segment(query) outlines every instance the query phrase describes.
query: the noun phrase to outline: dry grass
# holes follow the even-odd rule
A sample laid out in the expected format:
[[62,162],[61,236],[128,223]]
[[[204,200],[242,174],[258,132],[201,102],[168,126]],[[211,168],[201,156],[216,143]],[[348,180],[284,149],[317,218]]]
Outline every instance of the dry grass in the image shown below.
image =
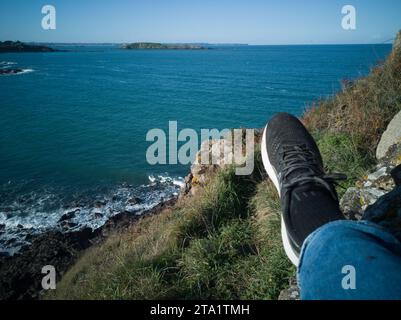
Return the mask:
[[389,122],[396,113],[401,110],[401,55],[393,53],[384,63],[372,69],[370,74],[366,77],[343,85],[342,91],[332,98],[317,103],[305,112],[303,119],[305,124],[310,130],[316,134],[323,132],[334,134],[346,134],[357,144],[361,153],[366,153],[369,157],[374,158],[376,147],[379,141],[381,135]]

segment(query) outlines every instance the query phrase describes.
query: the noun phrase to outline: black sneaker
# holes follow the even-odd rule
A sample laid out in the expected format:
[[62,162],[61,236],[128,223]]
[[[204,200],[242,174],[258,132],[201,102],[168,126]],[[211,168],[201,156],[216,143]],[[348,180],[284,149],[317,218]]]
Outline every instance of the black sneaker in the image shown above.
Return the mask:
[[284,247],[287,255],[294,264],[298,266],[300,249],[307,236],[326,223],[344,218],[339,208],[338,197],[334,186],[335,180],[345,179],[344,175],[329,176],[325,175],[321,156],[315,141],[300,121],[292,115],[280,112],[269,121],[263,133],[262,146],[262,157],[264,166],[270,178],[274,184],[281,198],[282,216],[281,230]]

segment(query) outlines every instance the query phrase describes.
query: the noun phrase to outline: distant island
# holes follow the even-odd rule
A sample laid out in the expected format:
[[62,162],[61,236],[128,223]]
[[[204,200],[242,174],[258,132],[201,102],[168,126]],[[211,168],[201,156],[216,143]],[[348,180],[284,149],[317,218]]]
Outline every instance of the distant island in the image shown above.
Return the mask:
[[0,53],[9,53],[30,52],[58,52],[59,50],[54,49],[47,46],[27,44],[19,41],[7,41],[1,42],[0,40]]
[[204,50],[209,49],[206,47],[201,45],[195,44],[165,44],[159,43],[141,42],[137,42],[139,43],[135,43],[123,44],[122,47],[123,49],[136,50]]

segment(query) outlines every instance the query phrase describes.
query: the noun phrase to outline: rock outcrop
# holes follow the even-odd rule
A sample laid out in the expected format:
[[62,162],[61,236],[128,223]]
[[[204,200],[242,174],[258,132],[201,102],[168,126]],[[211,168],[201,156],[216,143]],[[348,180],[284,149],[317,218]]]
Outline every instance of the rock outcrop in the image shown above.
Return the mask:
[[389,124],[386,130],[383,134],[378,145],[376,152],[376,156],[378,160],[379,160],[385,157],[390,147],[399,142],[401,142],[401,110],[392,120]]
[[[401,141],[394,139],[393,144],[388,147],[385,156],[381,157],[375,169],[369,174],[358,181],[355,187],[349,188],[343,196],[340,202],[341,209],[349,219],[361,219],[365,210],[371,205],[372,205],[381,197],[392,191],[396,186],[396,181],[398,184],[400,179],[401,151]],[[397,117],[401,120],[400,113],[392,121],[393,125],[397,121]],[[392,140],[388,138],[386,144]]]
[[279,300],[290,300],[294,301],[296,300],[300,300],[300,290],[295,276],[292,278],[290,278],[289,283],[289,287],[281,291],[279,296],[278,299]]
[[[244,150],[246,146],[242,145],[242,146],[227,144],[227,138],[220,138],[222,139],[206,140],[201,144],[200,148],[195,157],[194,163],[192,165],[190,174],[185,177],[185,184],[181,191],[181,195],[193,195],[202,187],[206,185],[208,178],[211,174],[234,164],[237,166],[241,166],[245,164],[246,158],[238,152],[234,152],[234,150]],[[254,133],[254,141],[260,141],[261,137],[261,131],[256,130]],[[205,158],[209,160],[207,163],[203,163]],[[245,143],[244,139],[241,143]],[[231,146],[228,149],[227,146]]]
[[[203,186],[207,183],[208,175],[220,169],[222,169],[234,163],[240,164],[241,159],[234,159],[234,155],[232,150],[226,153],[224,149],[226,141],[225,139],[219,139],[215,140],[207,140],[202,143],[200,149],[197,153],[193,164],[191,167],[190,179],[191,187],[191,194],[195,193],[198,187]],[[202,153],[204,158],[208,159],[210,161],[207,163],[202,163]]]

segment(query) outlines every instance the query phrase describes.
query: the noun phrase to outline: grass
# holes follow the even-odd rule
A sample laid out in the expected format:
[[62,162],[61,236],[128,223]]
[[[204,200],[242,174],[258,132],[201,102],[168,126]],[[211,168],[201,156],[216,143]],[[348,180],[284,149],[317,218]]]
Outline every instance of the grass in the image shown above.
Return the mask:
[[[248,176],[236,176],[233,167],[210,174],[207,185],[192,197],[184,197],[173,207],[153,216],[145,217],[125,231],[113,234],[104,243],[88,249],[73,267],[66,273],[57,286],[57,290],[45,296],[46,299],[277,299],[280,291],[288,285],[288,280],[294,273],[294,268],[286,257],[281,244],[280,227],[280,204],[276,191],[263,172],[259,151],[256,151],[254,175]],[[345,185],[350,186],[375,163],[375,150],[381,134],[391,119],[401,108],[401,56],[393,53],[386,62],[373,69],[367,77],[345,84],[342,91],[333,97],[317,103],[305,112],[303,120],[316,139],[328,170],[346,173],[349,178]]]
[[375,155],[376,148],[382,134],[391,120],[401,109],[401,51],[394,51],[386,60],[371,70],[368,76],[357,80],[344,82],[342,90],[333,97],[313,104],[305,113],[303,117],[304,123],[316,139],[320,148],[328,170],[335,171],[340,171],[347,174],[349,178],[346,186],[351,185],[376,162]]
[[257,299],[255,298],[275,299],[288,282],[288,277],[294,272],[281,246],[279,223],[278,198],[269,182],[256,177],[240,177],[235,175],[234,169],[230,168],[214,175],[205,189],[193,197],[181,201],[175,208],[167,210],[158,215],[144,218],[137,224],[123,233],[115,234],[103,244],[89,249],[64,277],[59,283],[56,291],[46,298],[73,299]]

